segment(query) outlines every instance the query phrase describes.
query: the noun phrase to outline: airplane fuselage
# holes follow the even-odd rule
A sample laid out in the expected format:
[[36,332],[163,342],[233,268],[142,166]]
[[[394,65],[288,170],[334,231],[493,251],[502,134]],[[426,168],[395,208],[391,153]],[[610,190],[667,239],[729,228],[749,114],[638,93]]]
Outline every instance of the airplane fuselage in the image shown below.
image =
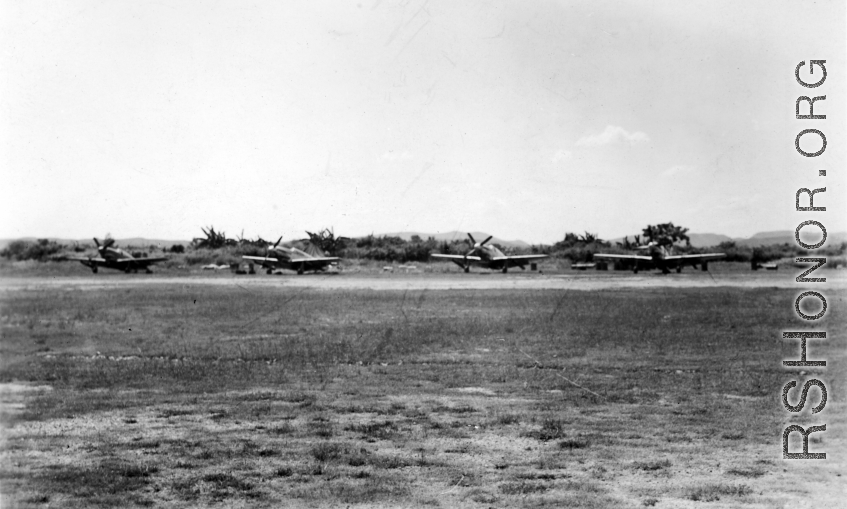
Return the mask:
[[464,272],[469,272],[471,264],[476,264],[481,265],[490,269],[496,269],[506,273],[510,267],[519,267],[523,270],[526,264],[539,259],[548,257],[544,254],[518,255],[506,255],[494,246],[485,244],[494,237],[490,236],[481,242],[476,242],[469,232],[468,237],[473,248],[464,255],[457,255],[440,253],[430,254],[431,257],[438,259],[446,259],[458,265],[463,268]]
[[691,257],[686,257],[674,256],[670,250],[664,246],[654,245],[638,248],[646,250],[650,261],[636,259],[631,257],[629,262],[633,264],[633,270],[637,273],[639,269],[654,268],[659,269],[665,274],[669,273],[671,269],[675,269],[679,273],[685,265],[696,267],[699,265],[704,272],[708,270],[708,259],[699,259],[695,254]]
[[108,268],[128,272],[136,272],[140,269],[150,273],[149,265],[166,259],[161,257],[157,258],[136,258],[128,252],[118,248],[110,247],[110,245],[100,245],[98,242],[98,257],[78,258],[73,258],[82,264],[90,268],[96,273],[99,267]]
[[500,269],[514,267],[519,267],[524,268],[526,261],[522,261],[510,259],[496,260],[495,258],[507,256],[504,253],[494,246],[488,245],[482,245],[482,246],[475,248],[474,254],[482,259],[481,264],[486,266],[491,269]]
[[255,257],[247,257],[248,259],[259,262],[261,266],[268,270],[269,272],[275,269],[284,269],[296,271],[300,274],[306,271],[311,271],[315,272],[325,270],[329,267],[338,263],[336,258],[329,260],[322,258],[318,258],[298,248],[281,246],[270,249],[269,256],[275,258],[275,260],[266,259],[260,260]]

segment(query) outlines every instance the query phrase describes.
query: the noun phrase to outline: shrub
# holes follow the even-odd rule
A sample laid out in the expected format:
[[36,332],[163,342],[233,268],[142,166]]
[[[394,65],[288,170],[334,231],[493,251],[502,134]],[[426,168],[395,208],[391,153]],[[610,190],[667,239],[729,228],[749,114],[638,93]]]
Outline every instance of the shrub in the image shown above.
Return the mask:
[[12,242],[0,252],[0,256],[10,259],[21,261],[22,260],[31,260],[46,261],[52,256],[65,249],[65,246],[46,239],[39,239],[35,242],[21,240],[17,240]]

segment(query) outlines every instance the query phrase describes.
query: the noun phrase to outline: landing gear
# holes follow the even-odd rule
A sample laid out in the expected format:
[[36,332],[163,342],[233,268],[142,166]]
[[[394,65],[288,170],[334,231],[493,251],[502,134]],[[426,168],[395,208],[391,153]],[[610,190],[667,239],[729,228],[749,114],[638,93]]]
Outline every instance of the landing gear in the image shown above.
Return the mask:
[[470,270],[469,266],[465,266],[464,269],[463,269],[465,273],[469,273],[469,268]]
[[273,271],[273,270],[269,268],[267,269],[266,270],[266,274],[271,275]]
[[97,272],[98,274],[98,268],[95,266],[92,267],[92,272],[96,274]]
[[304,272],[304,264],[301,263],[298,268],[297,273],[298,275],[302,275]]
[[505,274],[507,273],[508,269],[507,265],[506,267],[505,265],[502,269],[502,273]]
[[636,275],[638,272],[638,267],[637,265],[633,268],[633,271]]
[[701,270],[703,271],[707,271],[708,269],[708,265],[705,261],[701,263]]
[[676,272],[679,273],[681,273],[682,269],[682,266],[677,266],[676,268]]
[[152,274],[152,272],[149,268],[145,268],[145,273],[148,274]]

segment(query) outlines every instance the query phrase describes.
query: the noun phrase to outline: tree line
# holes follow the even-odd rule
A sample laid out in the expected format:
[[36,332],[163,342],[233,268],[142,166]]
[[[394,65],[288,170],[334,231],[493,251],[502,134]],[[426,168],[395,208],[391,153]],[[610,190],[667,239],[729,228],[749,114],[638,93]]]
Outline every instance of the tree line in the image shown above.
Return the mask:
[[[807,252],[798,246],[788,243],[757,247],[738,245],[732,240],[707,248],[691,247],[687,228],[668,223],[646,226],[640,234],[614,243],[601,239],[597,234],[586,232],[582,234],[566,233],[562,240],[550,245],[542,244],[521,248],[492,244],[506,254],[547,254],[554,258],[579,262],[591,262],[595,253],[625,253],[651,242],[663,246],[671,246],[683,253],[694,254],[716,250],[727,254],[726,261],[752,262],[765,262],[802,255]],[[315,232],[307,232],[308,238],[286,243],[313,254],[325,254],[350,259],[360,259],[403,263],[428,261],[431,253],[454,254],[463,255],[472,248],[465,239],[440,241],[431,237],[424,239],[416,235],[407,240],[397,236],[371,235],[355,238],[336,236],[331,227]],[[241,236],[234,238],[227,237],[226,233],[209,226],[200,229],[205,236],[194,238],[188,245],[176,244],[162,251],[185,256],[186,264],[209,263],[214,260],[237,259],[244,255],[264,256],[274,242],[259,237],[252,239]],[[12,242],[0,251],[0,257],[12,260],[33,260],[44,261],[62,259],[63,253],[87,251],[90,247],[75,245],[64,245],[48,239],[39,239],[34,241],[18,240]],[[834,256],[843,255],[847,250],[847,242],[816,251],[823,254]],[[124,246],[128,249],[139,248],[154,251],[159,247],[151,246]]]

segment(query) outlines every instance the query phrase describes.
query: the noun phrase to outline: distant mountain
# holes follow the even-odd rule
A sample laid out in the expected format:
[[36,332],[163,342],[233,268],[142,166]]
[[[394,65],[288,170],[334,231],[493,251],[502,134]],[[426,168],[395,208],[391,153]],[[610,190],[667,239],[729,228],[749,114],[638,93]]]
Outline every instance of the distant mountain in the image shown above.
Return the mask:
[[[732,239],[737,245],[742,246],[758,247],[767,245],[782,244],[795,244],[795,232],[786,230],[780,231],[760,232],[747,239],[741,238],[736,238]],[[833,246],[847,241],[847,232],[827,232],[827,246]],[[816,234],[815,229],[811,227],[807,227],[810,234]]]
[[778,231],[760,232],[753,235],[748,239],[768,238],[781,237],[779,236],[792,235],[793,237],[793,232],[786,230],[784,231]]
[[725,235],[708,233],[701,234],[695,233],[690,233],[689,237],[691,245],[698,248],[716,246],[723,242],[732,240],[731,238]]
[[[377,235],[378,236],[386,236],[399,237],[405,240],[411,240],[412,236],[416,235],[425,240],[431,236],[438,241],[467,240],[467,232],[451,231],[450,232],[438,233],[402,232],[386,233]],[[530,244],[521,240],[505,240],[494,237],[489,243],[498,244],[502,246],[521,248],[529,248]],[[482,232],[470,232],[476,241],[480,242],[487,238],[490,234]]]

